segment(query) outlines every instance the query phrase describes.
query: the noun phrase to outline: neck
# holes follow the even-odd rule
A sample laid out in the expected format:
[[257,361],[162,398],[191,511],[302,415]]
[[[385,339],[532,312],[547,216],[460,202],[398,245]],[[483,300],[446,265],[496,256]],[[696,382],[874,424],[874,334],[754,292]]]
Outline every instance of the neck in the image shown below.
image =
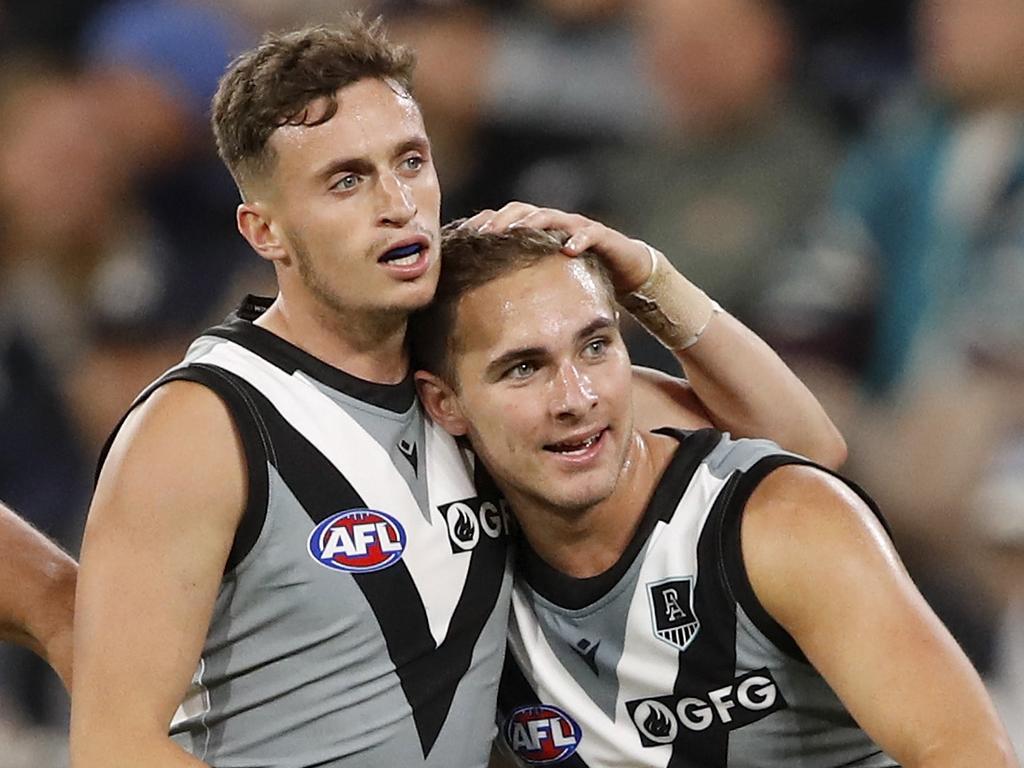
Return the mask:
[[634,430],[619,479],[611,495],[597,504],[583,510],[564,510],[508,491],[508,498],[521,529],[533,550],[552,567],[574,578],[588,578],[605,572],[619,560],[635,534],[659,479],[677,444],[673,439]]
[[280,293],[269,309],[254,322],[326,363],[359,378],[376,383],[391,384],[400,382],[408,373],[408,357],[405,344],[407,316],[397,313],[355,313],[343,314],[318,304],[312,307],[298,306],[299,302],[287,299]]

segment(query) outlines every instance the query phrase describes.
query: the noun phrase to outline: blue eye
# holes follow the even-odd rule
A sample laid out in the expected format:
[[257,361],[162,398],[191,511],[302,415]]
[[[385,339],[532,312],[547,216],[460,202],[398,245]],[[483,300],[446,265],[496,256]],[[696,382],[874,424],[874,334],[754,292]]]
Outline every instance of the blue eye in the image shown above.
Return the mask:
[[339,179],[332,187],[332,189],[349,190],[353,189],[358,184],[359,178],[356,174],[349,174]]
[[608,339],[603,338],[599,338],[589,341],[584,349],[584,355],[591,358],[599,358],[605,353],[609,344]]
[[425,161],[421,156],[412,156],[403,161],[403,164],[406,169],[414,172],[420,170],[423,166]]
[[536,366],[530,362],[520,362],[506,371],[505,375],[507,378],[518,379],[522,379],[527,378],[536,371]]

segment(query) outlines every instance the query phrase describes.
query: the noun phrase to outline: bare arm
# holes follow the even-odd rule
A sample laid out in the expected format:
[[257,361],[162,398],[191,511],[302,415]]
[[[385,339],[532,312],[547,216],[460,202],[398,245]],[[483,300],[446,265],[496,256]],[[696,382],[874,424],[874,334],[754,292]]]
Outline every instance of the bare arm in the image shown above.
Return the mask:
[[847,455],[845,441],[814,395],[766,343],[737,319],[725,312],[715,315],[697,343],[686,350],[675,353],[686,373],[688,383],[697,394],[715,426],[738,437],[767,437],[785,448],[833,469],[843,465]]
[[[673,349],[687,375],[688,382],[672,379],[680,392],[659,401],[672,410],[661,413],[647,411],[638,399],[638,426],[684,425],[705,418],[718,428],[738,436],[770,438],[783,447],[834,469],[846,460],[846,446],[844,440],[815,397],[765,342],[728,313],[715,313],[698,331],[696,340],[684,350]],[[485,231],[500,231],[513,225],[565,231],[570,236],[562,250],[572,257],[588,250],[602,258],[620,295],[644,285],[652,275],[652,252],[645,244],[582,216],[549,209],[541,209],[522,203],[510,203],[497,212],[485,210],[465,223]],[[658,269],[663,270],[661,283],[682,306],[691,300],[707,302],[706,297],[659,254]],[[656,383],[657,391],[649,391],[651,403],[658,402],[657,392],[665,393],[666,381]],[[699,398],[700,408],[695,410],[690,391]],[[651,382],[638,379],[638,387],[645,388]]]
[[75,632],[76,687],[72,699],[71,751],[74,768],[197,768],[204,764],[187,754],[167,737],[169,724],[188,687],[198,663],[225,564],[246,497],[246,471],[241,445],[225,406],[211,391],[191,382],[173,382],[161,388],[129,418],[117,438],[101,473],[87,523],[78,589],[78,620]]
[[757,488],[746,506],[741,532],[743,556],[753,590],[767,611],[789,632],[865,731],[892,757],[907,768],[1002,768],[1016,766],[1007,738],[982,683],[961,650],[924,601],[905,572],[882,527],[863,501],[841,482],[814,468],[790,466],[773,471]]
[[72,633],[75,585],[77,567],[72,558],[8,508],[0,503],[0,641],[13,642],[27,647],[47,660],[70,690],[72,680]]

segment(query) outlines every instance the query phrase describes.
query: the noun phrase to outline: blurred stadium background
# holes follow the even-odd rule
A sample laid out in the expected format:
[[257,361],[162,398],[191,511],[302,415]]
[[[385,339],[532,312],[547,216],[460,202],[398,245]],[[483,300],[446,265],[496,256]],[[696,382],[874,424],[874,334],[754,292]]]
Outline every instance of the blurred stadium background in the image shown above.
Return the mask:
[[[823,400],[850,443],[849,474],[881,501],[914,578],[982,671],[1023,754],[1024,740],[1024,8],[1019,0],[501,0],[0,0],[0,497],[76,553],[98,447],[137,390],[178,358],[192,334],[225,314],[244,291],[271,291],[272,275],[234,231],[235,190],[216,157],[207,123],[209,98],[227,61],[266,30],[333,20],[344,8],[384,14],[392,33],[420,53],[416,92],[425,112],[444,189],[446,220],[517,198],[589,213],[655,245],[728,309],[769,339]],[[66,766],[67,699],[46,667],[18,650],[0,647],[0,768]],[[636,361],[672,369],[671,359],[635,330],[630,339]]]

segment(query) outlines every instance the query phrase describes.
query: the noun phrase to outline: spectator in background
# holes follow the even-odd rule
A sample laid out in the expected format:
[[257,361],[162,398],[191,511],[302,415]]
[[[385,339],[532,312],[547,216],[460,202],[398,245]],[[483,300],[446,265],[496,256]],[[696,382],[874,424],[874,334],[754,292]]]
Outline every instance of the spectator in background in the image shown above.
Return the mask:
[[[0,79],[0,367],[0,497],[8,498],[36,527],[76,551],[99,446],[137,391],[175,361],[229,285],[244,245],[225,214],[235,208],[235,188],[214,154],[207,124],[208,101],[237,41],[247,35],[210,3],[147,0],[128,3],[105,3],[85,27],[79,71],[46,63],[39,55],[7,60]],[[5,717],[58,724],[67,717],[65,699],[54,694],[55,680],[34,657],[4,647],[0,661],[0,692]]]
[[83,24],[108,0],[0,0],[0,55],[7,55],[13,51],[43,54],[50,58],[60,60],[64,66],[72,67],[76,62],[77,41]]
[[217,158],[208,127],[210,101],[228,61],[255,36],[212,0],[124,0],[106,5],[84,28],[82,44],[85,81],[93,99],[104,106],[111,133],[149,222],[161,282],[170,285],[175,297],[175,312],[188,336],[209,319],[206,314],[247,254],[228,214],[236,206],[236,194],[230,178]]
[[[88,284],[121,223],[119,200],[123,184],[110,163],[110,148],[99,137],[97,109],[75,89],[73,80],[37,59],[8,60],[0,81],[0,436],[0,496],[10,501],[33,525],[69,548],[78,537],[78,526],[88,501],[90,469],[64,385],[73,375],[85,342],[83,327],[87,314]],[[0,719],[50,724],[66,718],[68,704],[54,677],[38,658],[6,645],[0,649]]]
[[810,242],[766,301],[760,326],[800,369],[840,422],[851,443],[851,473],[872,489],[887,510],[924,590],[983,669],[988,665],[993,631],[986,603],[977,517],[970,515],[969,500],[1022,421],[1021,369],[1024,346],[1024,15],[1018,0],[921,0],[916,10],[917,80],[874,124],[841,173],[828,210]]
[[455,2],[439,4],[415,0],[392,0],[378,5],[386,12],[395,37],[415,47],[419,60],[415,87],[430,130],[445,193],[443,218],[456,218],[515,199],[533,199],[539,195],[554,203],[575,201],[563,193],[553,199],[551,188],[574,187],[579,178],[568,160],[591,148],[617,142],[648,130],[657,112],[656,101],[644,78],[627,10],[630,4],[621,0],[585,3],[574,0],[534,0],[530,2]]
[[103,110],[107,139],[118,148],[117,160],[138,219],[132,238],[104,261],[93,282],[88,326],[92,337],[71,392],[82,430],[93,457],[133,397],[157,374],[175,362],[196,331],[228,310],[219,304],[240,274],[255,270],[229,215],[237,203],[235,187],[216,155],[208,126],[209,104],[219,79],[231,58],[254,34],[213,0],[136,0],[107,3],[85,26],[82,35],[81,92]]
[[598,176],[589,186],[596,198],[591,202],[642,239],[665,244],[666,254],[733,313],[744,319],[762,283],[777,270],[777,257],[803,225],[807,213],[829,182],[837,148],[829,125],[808,105],[791,80],[800,53],[793,20],[777,0],[642,0],[638,3],[640,47],[645,53],[649,73],[669,117],[653,142],[634,143],[585,162],[584,167],[596,168]]
[[[792,76],[800,51],[791,17],[773,0],[643,0],[639,3],[538,0],[494,20],[482,3],[459,3],[413,13],[400,28],[421,55],[417,88],[445,173],[446,215],[458,215],[511,198],[536,200],[554,207],[595,212],[642,239],[666,243],[666,252],[733,312],[743,317],[760,284],[773,269],[772,254],[788,248],[812,205],[826,187],[836,152],[831,127],[794,93]],[[673,362],[638,333],[632,349],[641,362],[672,368]]]
[[[793,19],[776,0],[642,0],[635,5],[636,49],[642,53],[645,77],[661,107],[638,123],[652,119],[658,130],[635,133],[631,140],[576,155],[562,166],[569,183],[539,189],[540,167],[525,175],[517,194],[563,207],[593,211],[641,239],[664,244],[666,254],[736,316],[750,318],[749,308],[764,281],[777,270],[776,255],[790,248],[808,213],[829,182],[837,147],[831,126],[810,106],[793,82],[800,51]],[[639,363],[671,368],[672,362],[641,334],[630,333],[631,351]]]

